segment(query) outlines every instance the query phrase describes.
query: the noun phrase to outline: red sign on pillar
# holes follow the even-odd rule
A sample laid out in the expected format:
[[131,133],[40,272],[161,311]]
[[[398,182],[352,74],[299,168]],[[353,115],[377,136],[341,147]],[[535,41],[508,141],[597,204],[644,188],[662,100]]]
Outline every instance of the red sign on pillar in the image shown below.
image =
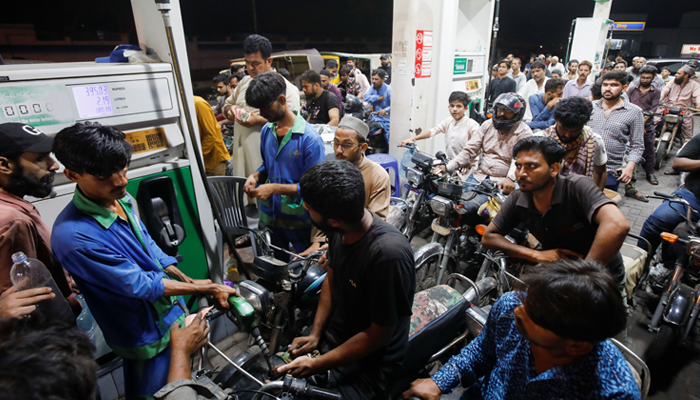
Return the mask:
[[417,30],[416,39],[415,73],[415,78],[431,77],[432,57],[432,50],[433,32],[425,30]]

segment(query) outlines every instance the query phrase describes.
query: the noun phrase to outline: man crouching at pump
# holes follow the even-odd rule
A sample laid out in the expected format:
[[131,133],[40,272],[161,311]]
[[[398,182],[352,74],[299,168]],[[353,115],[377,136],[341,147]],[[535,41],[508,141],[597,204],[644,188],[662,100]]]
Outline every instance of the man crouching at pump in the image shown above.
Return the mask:
[[630,369],[622,354],[609,339],[626,326],[626,315],[615,279],[595,262],[579,260],[560,260],[554,263],[537,265],[523,279],[528,286],[527,291],[505,293],[494,305],[480,334],[431,378],[414,381],[410,389],[404,393],[404,399],[413,396],[428,400],[439,399],[441,394],[450,392],[459,384],[467,388],[462,398],[493,400],[512,399],[641,399],[640,393]]
[[[349,161],[324,161],[310,168],[302,177],[300,183],[304,206],[308,210],[313,224],[327,234],[329,241],[329,267],[323,285],[312,331],[309,336],[296,338],[292,343],[290,353],[296,359],[291,363],[278,368],[278,373],[289,373],[296,377],[312,376],[313,385],[338,390],[344,400],[388,398],[394,380],[393,376],[399,369],[406,350],[415,284],[414,260],[409,242],[399,231],[365,208],[365,191],[361,172]],[[305,355],[319,348],[324,354],[317,358],[310,358]]]

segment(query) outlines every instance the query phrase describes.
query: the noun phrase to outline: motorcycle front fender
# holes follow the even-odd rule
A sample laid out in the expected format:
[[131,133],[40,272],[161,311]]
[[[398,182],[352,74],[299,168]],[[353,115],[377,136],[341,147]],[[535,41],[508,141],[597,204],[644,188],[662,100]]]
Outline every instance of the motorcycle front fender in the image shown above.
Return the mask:
[[670,296],[663,315],[664,320],[669,323],[674,325],[683,326],[691,312],[693,305],[693,296],[694,298],[693,290],[689,287],[685,285],[679,285]]
[[671,139],[672,132],[669,130],[668,130],[664,132],[661,138],[661,141],[669,142]]
[[441,255],[444,251],[444,246],[439,243],[429,243],[424,245],[420,248],[414,253],[414,259],[416,267],[417,267],[425,260],[435,255]]

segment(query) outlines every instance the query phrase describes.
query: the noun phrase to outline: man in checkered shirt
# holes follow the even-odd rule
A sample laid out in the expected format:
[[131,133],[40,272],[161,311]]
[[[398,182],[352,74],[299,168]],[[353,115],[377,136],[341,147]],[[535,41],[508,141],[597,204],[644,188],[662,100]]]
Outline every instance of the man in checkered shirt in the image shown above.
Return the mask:
[[[612,71],[603,75],[602,92],[603,98],[593,102],[593,111],[591,119],[588,124],[594,131],[602,136],[608,156],[607,169],[608,175],[605,187],[617,192],[620,183],[628,184],[633,178],[635,166],[643,160],[642,156],[644,149],[643,137],[644,133],[644,120],[642,110],[637,106],[629,102],[628,96],[622,94],[627,88],[627,74],[623,71]],[[634,189],[625,195],[643,201],[649,201],[644,195]],[[630,150],[625,161],[625,152],[629,141]]]

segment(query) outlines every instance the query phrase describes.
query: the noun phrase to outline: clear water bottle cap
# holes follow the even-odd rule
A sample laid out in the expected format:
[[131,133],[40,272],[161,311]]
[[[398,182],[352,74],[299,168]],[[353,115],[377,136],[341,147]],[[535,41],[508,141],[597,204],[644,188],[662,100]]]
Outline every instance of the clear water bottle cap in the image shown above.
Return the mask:
[[28,257],[22,252],[16,252],[11,256],[13,263],[17,263],[25,260]]

